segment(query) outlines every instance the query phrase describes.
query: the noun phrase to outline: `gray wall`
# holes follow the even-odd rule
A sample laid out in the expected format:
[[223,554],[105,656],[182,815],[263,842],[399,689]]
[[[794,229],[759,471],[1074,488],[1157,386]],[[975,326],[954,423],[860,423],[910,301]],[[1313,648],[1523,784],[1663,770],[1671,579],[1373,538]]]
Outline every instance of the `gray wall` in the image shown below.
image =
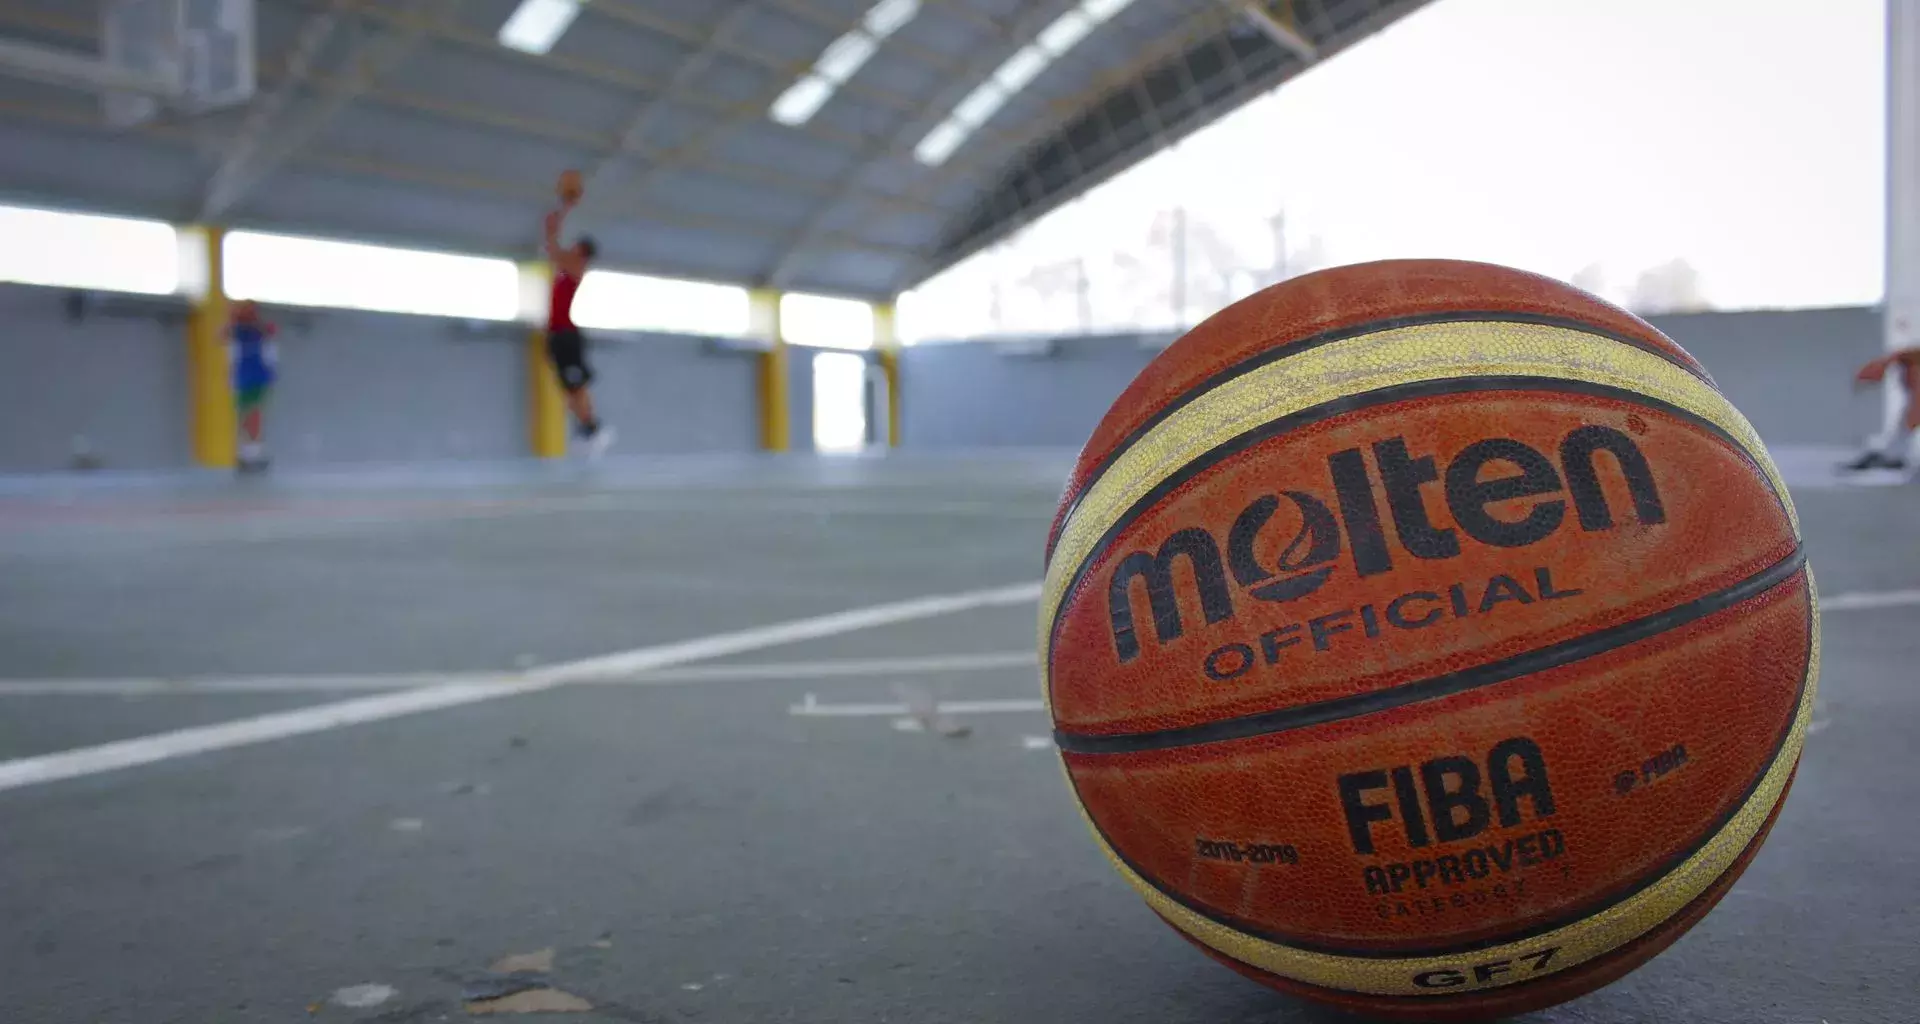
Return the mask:
[[[529,451],[523,329],[501,325],[468,326],[447,319],[324,310],[309,333],[290,332],[281,345],[283,373],[271,413],[269,442],[286,462],[431,461],[449,459],[522,457]],[[618,429],[617,453],[641,454],[750,450],[758,446],[754,368],[751,354],[721,351],[702,340],[678,336],[589,331],[589,360],[597,375],[592,388],[597,414]]]
[[1748,418],[1768,444],[1853,444],[1881,429],[1881,402],[1878,391],[1865,395],[1851,390],[1853,371],[1883,351],[1881,314],[1878,308],[1855,307],[1817,310],[1710,313],[1649,318],[1653,324],[1704,363],[1727,398]]
[[[265,438],[278,463],[296,465],[523,457],[529,453],[523,331],[503,324],[471,326],[449,319],[334,310],[269,310],[280,324],[281,377],[267,412]],[[64,310],[66,289],[0,286],[0,473],[57,470],[70,466],[74,435],[86,435],[110,469],[180,467],[191,465],[183,306],[177,299],[111,299],[114,309],[70,324]],[[707,340],[667,335],[590,332],[597,408],[620,432],[619,453],[753,451],[759,447],[755,356]],[[795,437],[810,439],[810,418]]]
[[597,413],[618,429],[617,454],[650,454],[756,450],[760,447],[757,353],[724,349],[714,342],[682,336],[655,334],[623,334],[589,331],[589,359],[597,375],[593,390]]
[[263,438],[278,464],[299,465],[511,457],[527,454],[526,399],[521,350],[509,333],[496,329],[464,334],[453,320],[330,310],[317,312],[304,328],[292,317],[279,336],[280,374],[266,413]]
[[790,344],[788,353],[789,425],[790,451],[811,452],[815,448],[814,428],[814,376],[813,357],[825,350]]
[[[284,323],[281,384],[268,413],[267,440],[282,463],[305,464],[521,457],[528,452],[522,334],[500,324],[471,329],[448,319],[327,310],[277,314]],[[176,300],[120,299],[76,324],[65,316],[63,289],[0,287],[0,472],[60,470],[71,464],[75,436],[85,436],[110,468],[178,467],[190,464],[182,307]],[[1044,355],[1016,354],[997,342],[908,347],[902,355],[903,445],[920,448],[1079,447],[1114,398],[1155,354],[1138,336],[1054,339]],[[1718,313],[1656,318],[1655,323],[1700,358],[1769,442],[1850,444],[1878,429],[1879,401],[1849,388],[1850,372],[1881,346],[1878,310],[1850,308],[1789,312]],[[601,414],[620,429],[621,453],[748,451],[758,448],[756,356],[709,341],[669,335],[590,332]],[[790,362],[790,415],[794,450],[812,449],[812,349],[795,347]]]
[[1049,355],[1017,355],[997,343],[958,343],[915,346],[902,350],[900,368],[902,447],[924,448],[1019,447],[1080,447],[1116,397],[1156,353],[1142,347],[1139,337],[1102,336],[1056,339]]
[[76,324],[66,317],[63,291],[0,284],[0,472],[34,472],[66,469],[72,461],[75,436],[83,436],[110,467],[140,469],[184,465],[190,458],[183,305],[167,300],[138,300],[117,312],[99,311]]
[[[1046,356],[1016,355],[994,343],[947,343],[908,347],[902,354],[903,445],[920,448],[1029,447],[1080,447],[1109,405],[1154,355],[1136,335],[1052,339]],[[1851,373],[1881,349],[1880,314],[1874,307],[1798,311],[1713,313],[1652,318],[1657,326],[1707,365],[1720,387],[1770,444],[1852,444],[1879,429],[1880,399],[1851,390]]]

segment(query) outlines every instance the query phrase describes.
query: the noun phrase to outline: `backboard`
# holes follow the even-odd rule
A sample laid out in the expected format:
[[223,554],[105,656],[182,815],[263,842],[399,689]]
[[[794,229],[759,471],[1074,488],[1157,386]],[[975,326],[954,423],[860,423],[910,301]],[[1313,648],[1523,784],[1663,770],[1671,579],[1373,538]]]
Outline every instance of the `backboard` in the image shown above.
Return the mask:
[[[183,87],[182,46],[184,7],[182,0],[108,0],[102,5],[101,58],[111,68],[137,73],[178,89]],[[160,109],[162,96],[145,93],[109,91],[102,98],[106,120],[113,128],[127,128],[153,119]]]
[[256,90],[256,59],[255,0],[107,0],[102,6],[101,59],[110,67],[139,73],[171,86],[158,94],[111,91],[103,96],[104,113],[110,126],[123,129],[153,120],[165,109],[192,116],[249,101]]

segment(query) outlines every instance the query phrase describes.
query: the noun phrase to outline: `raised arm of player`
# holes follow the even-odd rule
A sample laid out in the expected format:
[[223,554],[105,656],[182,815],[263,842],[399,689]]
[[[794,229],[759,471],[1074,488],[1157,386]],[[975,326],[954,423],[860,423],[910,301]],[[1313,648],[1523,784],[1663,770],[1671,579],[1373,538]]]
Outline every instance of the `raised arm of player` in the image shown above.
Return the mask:
[[1895,361],[1897,353],[1885,355],[1870,361],[1857,370],[1855,376],[1855,382],[1856,386],[1879,382],[1883,379],[1886,372]]
[[569,247],[561,247],[559,235],[566,214],[572,204],[568,203],[553,210],[546,215],[544,243],[546,254],[556,270],[570,277],[582,277],[585,269],[585,259],[580,253]]

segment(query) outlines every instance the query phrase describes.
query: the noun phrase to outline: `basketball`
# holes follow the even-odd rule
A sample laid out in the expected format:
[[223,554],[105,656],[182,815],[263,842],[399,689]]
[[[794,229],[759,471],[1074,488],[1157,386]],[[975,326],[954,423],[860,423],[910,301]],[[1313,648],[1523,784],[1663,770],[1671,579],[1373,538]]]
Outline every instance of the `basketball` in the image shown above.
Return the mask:
[[561,200],[569,203],[577,201],[583,196],[584,186],[581,173],[573,168],[562,172],[557,182],[556,191]]
[[1038,632],[1044,691],[1070,792],[1109,864],[1169,926],[1225,966],[1281,991],[1361,1014],[1405,1020],[1475,1020],[1536,1010],[1602,988],[1660,953],[1714,908],[1760,847],[1792,782],[1813,705],[1820,643],[1814,589],[1789,493],[1758,436],[1693,357],[1639,317],[1550,278],[1480,263],[1412,259],[1348,266],[1287,280],[1226,307],[1159,353],[1110,406],[1075,463],[1049,534]]

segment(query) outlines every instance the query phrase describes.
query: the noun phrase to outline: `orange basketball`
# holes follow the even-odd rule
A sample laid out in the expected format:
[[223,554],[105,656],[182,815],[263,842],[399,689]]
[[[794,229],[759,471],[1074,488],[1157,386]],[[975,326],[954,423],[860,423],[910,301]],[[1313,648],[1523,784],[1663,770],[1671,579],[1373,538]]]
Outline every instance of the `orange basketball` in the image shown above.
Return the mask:
[[569,202],[576,201],[582,197],[584,189],[582,175],[578,170],[570,169],[563,172],[559,177],[556,187],[556,192],[562,200]]
[[1554,280],[1486,264],[1396,260],[1329,270],[1273,286],[1225,309],[1171,345],[1132,382],[1097,427],[1073,471],[1050,537],[1039,630],[1045,688],[1066,775],[1100,849],[1157,913],[1208,954],[1268,986],[1358,1012],[1401,1019],[1470,1020],[1535,1010],[1598,989],[1656,955],[1711,910],[1758,849],[1793,779],[1813,701],[1819,643],[1814,591],[1789,495],[1756,434],[1692,357],[1641,319]]

